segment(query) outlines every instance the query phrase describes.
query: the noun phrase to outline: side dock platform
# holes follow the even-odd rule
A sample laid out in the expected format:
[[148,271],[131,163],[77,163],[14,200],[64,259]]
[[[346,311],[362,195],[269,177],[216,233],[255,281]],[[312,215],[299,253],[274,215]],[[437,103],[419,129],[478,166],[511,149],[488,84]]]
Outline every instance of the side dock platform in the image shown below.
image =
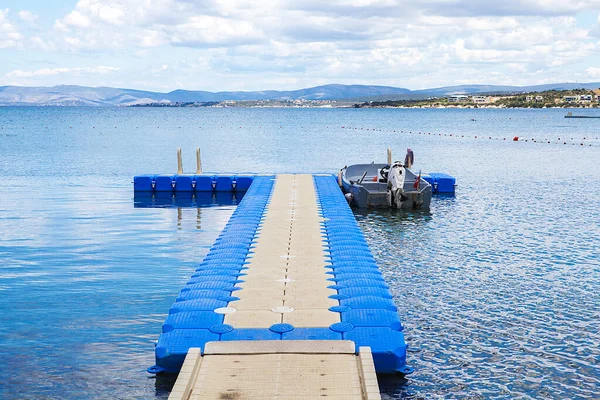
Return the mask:
[[[172,398],[271,398],[281,396],[288,398],[312,398],[324,395],[335,398],[379,398],[375,374],[412,373],[406,362],[406,344],[396,306],[351,210],[333,175],[283,174],[267,176],[252,176],[250,182],[242,181],[247,192],[203,261],[180,292],[163,325],[156,347],[156,365],[147,369],[152,373],[181,373],[172,394]],[[299,386],[297,379],[306,372],[315,376]],[[296,380],[295,386],[280,384],[286,379]],[[237,397],[218,397],[235,391]],[[140,180],[137,186],[148,185]]]

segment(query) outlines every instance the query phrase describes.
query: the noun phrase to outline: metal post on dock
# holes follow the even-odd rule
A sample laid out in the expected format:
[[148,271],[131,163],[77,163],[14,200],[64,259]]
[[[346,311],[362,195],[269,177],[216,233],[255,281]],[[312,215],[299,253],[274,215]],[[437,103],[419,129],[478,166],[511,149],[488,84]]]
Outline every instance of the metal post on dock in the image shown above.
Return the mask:
[[183,174],[182,161],[181,148],[178,148],[177,153],[177,159],[178,167],[177,174]]
[[200,148],[197,148],[196,151],[196,155],[197,167],[196,174],[202,174],[201,157],[200,152]]
[[390,167],[392,164],[392,153],[391,148],[387,148],[387,163]]

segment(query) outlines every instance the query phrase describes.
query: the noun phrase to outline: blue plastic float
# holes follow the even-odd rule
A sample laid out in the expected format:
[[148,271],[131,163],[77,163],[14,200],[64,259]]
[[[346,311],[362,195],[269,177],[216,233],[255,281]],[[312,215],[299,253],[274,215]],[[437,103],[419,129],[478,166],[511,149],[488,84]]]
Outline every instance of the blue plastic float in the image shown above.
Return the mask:
[[[134,177],[134,192],[188,194],[199,193],[226,192],[244,192],[248,190],[253,181],[256,176],[255,174],[237,174],[233,175],[215,174],[207,174],[195,175],[185,174],[181,175],[173,174],[165,174],[161,175],[139,175]],[[448,174],[442,173],[427,173],[422,175],[422,178],[432,185],[433,194],[455,194],[456,179]]]
[[203,174],[199,175],[185,174],[164,174],[160,175],[140,175],[134,177],[134,192],[162,193],[194,193],[217,192],[244,192],[248,190],[256,175],[252,174],[238,174],[234,175],[212,174]]

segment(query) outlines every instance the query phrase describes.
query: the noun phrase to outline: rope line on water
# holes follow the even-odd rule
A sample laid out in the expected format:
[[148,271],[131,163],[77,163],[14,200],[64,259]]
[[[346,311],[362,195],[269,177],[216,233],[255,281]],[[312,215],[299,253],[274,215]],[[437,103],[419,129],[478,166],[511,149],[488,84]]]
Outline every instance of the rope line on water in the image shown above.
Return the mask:
[[527,139],[517,136],[511,137],[497,137],[486,135],[470,135],[447,133],[436,133],[416,131],[408,131],[397,129],[383,129],[345,126],[341,126],[341,129],[356,130],[376,132],[398,133],[415,134],[427,136],[450,137],[463,139],[476,139],[480,140],[484,139],[491,140],[521,142],[527,142],[549,144],[558,144],[567,145],[567,144],[591,147],[594,146],[598,146],[598,144],[589,143],[592,140],[600,140],[597,138],[585,137],[581,139],[576,139],[572,137],[570,139],[558,137],[556,141],[552,139],[543,139],[527,138]]

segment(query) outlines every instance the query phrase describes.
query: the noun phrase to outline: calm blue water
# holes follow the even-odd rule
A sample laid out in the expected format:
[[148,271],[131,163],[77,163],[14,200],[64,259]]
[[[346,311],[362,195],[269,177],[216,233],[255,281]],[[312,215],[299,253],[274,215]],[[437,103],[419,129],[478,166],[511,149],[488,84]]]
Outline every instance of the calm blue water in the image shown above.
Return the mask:
[[[175,172],[175,148],[183,148],[185,170],[194,170],[194,149],[201,146],[205,171],[301,172],[336,171],[345,164],[383,160],[387,146],[401,159],[407,146],[415,150],[417,170],[447,172],[460,182],[456,198],[435,198],[430,213],[380,212],[356,214],[396,298],[410,346],[409,362],[417,371],[407,379],[381,377],[380,383],[385,398],[594,398],[600,388],[600,127],[598,119],[563,119],[564,110],[145,109],[51,108],[0,108],[0,360],[0,399],[166,398],[172,382],[155,379],[144,371],[154,362],[153,346],[170,305],[231,214],[233,205],[204,208],[134,208],[131,179],[139,173]],[[511,142],[514,135],[527,138],[529,142]]]

